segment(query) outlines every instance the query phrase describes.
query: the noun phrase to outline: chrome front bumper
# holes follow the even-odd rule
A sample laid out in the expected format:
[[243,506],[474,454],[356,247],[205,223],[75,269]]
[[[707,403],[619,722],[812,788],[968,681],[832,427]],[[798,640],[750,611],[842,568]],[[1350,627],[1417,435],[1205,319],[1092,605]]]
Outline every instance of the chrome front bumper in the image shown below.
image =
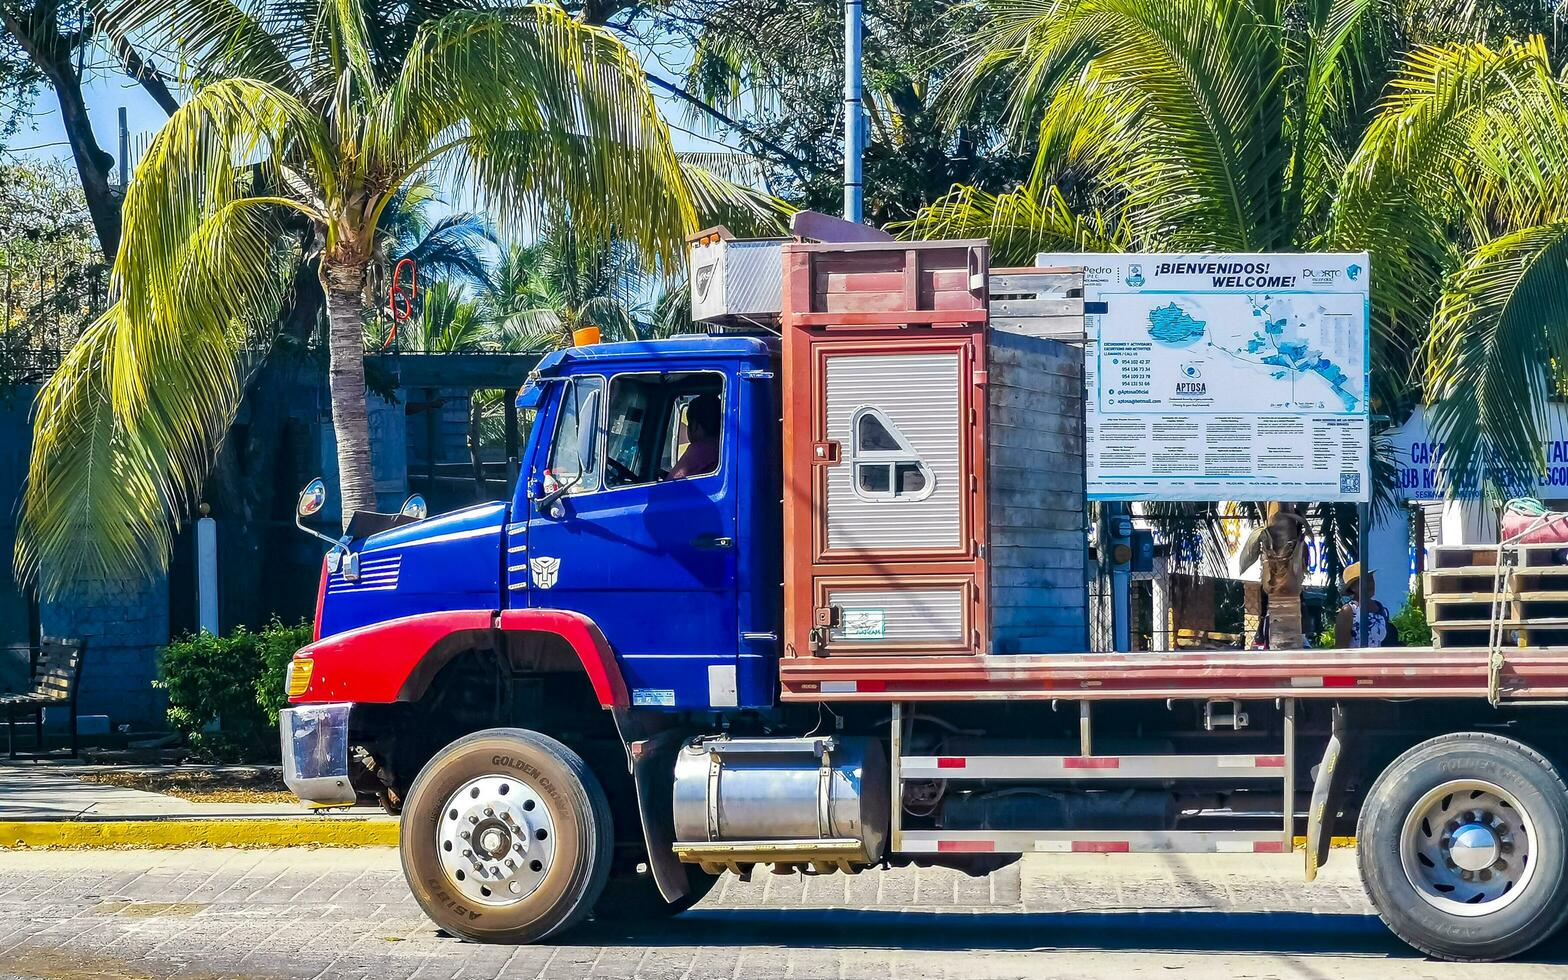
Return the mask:
[[307,805],[318,807],[351,805],[357,800],[348,775],[348,742],[350,703],[300,705],[280,711],[279,720],[284,780],[289,789]]

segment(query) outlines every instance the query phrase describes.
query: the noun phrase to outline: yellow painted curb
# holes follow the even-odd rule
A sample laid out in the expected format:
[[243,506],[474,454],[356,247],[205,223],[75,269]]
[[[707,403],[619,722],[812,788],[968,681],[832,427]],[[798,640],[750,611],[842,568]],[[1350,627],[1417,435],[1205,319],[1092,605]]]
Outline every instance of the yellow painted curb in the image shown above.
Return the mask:
[[42,822],[0,821],[0,849],[45,848],[169,849],[194,847],[239,848],[397,846],[398,822],[390,820],[324,819],[174,819],[138,821],[72,821]]
[[[171,849],[195,847],[268,849],[286,847],[352,847],[397,846],[400,826],[394,820],[322,819],[228,819],[210,820],[176,819],[140,821],[69,821],[47,822],[0,821],[0,849]],[[1356,839],[1349,836],[1336,836],[1330,841],[1333,848],[1355,847]],[[1298,836],[1295,843],[1298,848],[1305,845],[1305,838]]]

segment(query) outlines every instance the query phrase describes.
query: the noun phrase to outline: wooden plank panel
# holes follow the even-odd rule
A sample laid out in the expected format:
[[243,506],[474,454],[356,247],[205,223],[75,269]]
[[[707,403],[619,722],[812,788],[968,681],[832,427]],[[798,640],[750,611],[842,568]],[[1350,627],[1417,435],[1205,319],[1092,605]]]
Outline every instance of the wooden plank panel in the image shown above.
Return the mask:
[[1018,299],[993,299],[990,306],[992,319],[1007,318],[1017,318],[1064,317],[1078,321],[1078,331],[1082,332],[1083,299],[1079,298],[1022,298]]

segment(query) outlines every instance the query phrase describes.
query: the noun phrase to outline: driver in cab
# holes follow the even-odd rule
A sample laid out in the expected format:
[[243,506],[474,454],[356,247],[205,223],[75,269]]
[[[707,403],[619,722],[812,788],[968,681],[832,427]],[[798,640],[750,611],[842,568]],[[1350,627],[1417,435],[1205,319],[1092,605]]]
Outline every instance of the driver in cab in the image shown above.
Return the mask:
[[688,444],[667,476],[667,480],[676,480],[705,474],[716,470],[719,462],[720,399],[714,394],[703,394],[693,399],[687,408],[686,417]]

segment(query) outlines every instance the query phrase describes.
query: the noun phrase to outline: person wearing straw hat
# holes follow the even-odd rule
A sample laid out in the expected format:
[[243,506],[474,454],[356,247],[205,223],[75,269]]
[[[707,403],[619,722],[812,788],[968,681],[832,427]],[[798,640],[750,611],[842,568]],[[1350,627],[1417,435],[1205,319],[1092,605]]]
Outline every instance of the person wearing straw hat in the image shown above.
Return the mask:
[[[1375,574],[1370,572],[1363,576],[1360,561],[1348,565],[1343,572],[1343,595],[1349,597],[1337,613],[1335,623],[1335,646],[1341,648],[1379,647],[1397,644],[1397,633],[1391,623],[1387,608],[1375,598]],[[1360,634],[1361,626],[1361,606],[1363,602],[1368,604],[1366,620],[1367,636],[1364,641]]]

